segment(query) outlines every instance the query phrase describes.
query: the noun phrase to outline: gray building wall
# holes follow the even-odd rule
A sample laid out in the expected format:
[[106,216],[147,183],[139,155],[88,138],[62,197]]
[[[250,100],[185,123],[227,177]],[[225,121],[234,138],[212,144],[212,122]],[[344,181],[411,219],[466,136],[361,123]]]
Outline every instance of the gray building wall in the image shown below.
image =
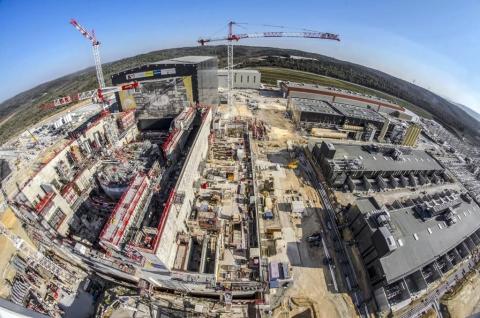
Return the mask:
[[218,60],[216,57],[212,57],[212,58],[199,63],[197,67],[198,98],[200,103],[208,105],[219,105],[218,86],[218,79],[217,75],[218,65]]
[[[331,185],[338,187],[343,185],[346,175],[353,179],[360,179],[364,177],[373,178],[380,176],[384,178],[404,176],[409,179],[410,175],[417,176],[431,176],[434,174],[443,174],[444,169],[440,167],[436,168],[432,166],[431,169],[416,169],[413,165],[405,166],[405,170],[392,169],[387,165],[381,165],[380,160],[376,168],[360,168],[356,169],[348,168],[348,163],[354,159],[351,155],[348,159],[342,160],[340,159],[332,160],[332,158],[326,158],[324,153],[322,153],[321,144],[316,144],[313,149],[312,152],[315,159],[321,168],[328,183]],[[384,156],[382,154],[378,154],[379,158]]]
[[[261,89],[261,72],[254,70],[245,70],[239,69],[241,70],[233,70],[233,88],[248,89]],[[218,70],[217,75],[218,73],[218,86],[222,88],[228,88],[228,77],[227,70]]]
[[[473,233],[467,232],[461,242],[445,242],[444,250],[439,251],[436,255],[413,267],[404,266],[396,277],[390,277],[392,267],[391,258],[389,262],[390,253],[397,253],[396,248],[402,249],[405,244],[412,244],[407,239],[414,232],[421,234],[418,227],[402,227],[402,232],[397,232],[398,241],[402,240],[401,244],[389,250],[382,247],[379,233],[384,226],[373,221],[376,215],[371,213],[381,207],[374,198],[358,199],[356,205],[349,208],[345,215],[354,240],[359,251],[377,304],[382,311],[390,309],[395,311],[409,304],[413,299],[417,298],[426,292],[427,288],[452,269],[455,264],[466,258],[477,249],[480,242],[478,227]],[[405,211],[393,209],[389,211],[393,220],[399,220],[394,213],[405,213]],[[396,231],[402,226],[398,222],[387,226]],[[466,213],[461,213],[457,213],[466,217]],[[432,226],[433,231],[439,230]],[[420,237],[419,244],[423,241]],[[451,243],[454,247],[449,247]]]

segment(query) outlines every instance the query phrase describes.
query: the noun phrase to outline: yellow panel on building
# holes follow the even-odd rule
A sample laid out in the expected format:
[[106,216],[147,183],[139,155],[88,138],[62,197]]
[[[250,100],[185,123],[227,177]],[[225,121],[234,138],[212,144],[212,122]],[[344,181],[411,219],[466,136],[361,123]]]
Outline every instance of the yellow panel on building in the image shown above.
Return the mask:
[[402,145],[414,147],[416,144],[420,135],[422,129],[420,125],[413,123],[408,127],[402,142]]
[[137,108],[137,105],[133,95],[127,90],[128,91],[121,91],[118,93],[120,98],[120,102],[122,110],[123,111],[125,111],[135,109]]
[[193,104],[193,95],[192,84],[192,80],[191,76],[184,76],[183,78],[182,76],[184,86],[186,90],[187,96],[188,99],[191,104]]

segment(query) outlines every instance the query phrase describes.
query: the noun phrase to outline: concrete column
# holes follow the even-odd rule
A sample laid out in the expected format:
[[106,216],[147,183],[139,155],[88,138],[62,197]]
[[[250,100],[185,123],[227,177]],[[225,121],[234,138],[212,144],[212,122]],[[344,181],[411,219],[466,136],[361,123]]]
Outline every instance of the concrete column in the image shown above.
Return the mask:
[[186,260],[184,262],[183,266],[183,270],[186,271],[188,270],[188,266],[191,250],[193,243],[193,241],[191,237],[189,239],[188,247],[185,256]]
[[465,240],[464,241],[463,240],[461,244],[466,250],[467,254],[471,254],[471,250],[469,246],[468,245]]
[[463,259],[468,256],[469,252],[467,248],[463,242],[456,247],[455,248],[460,258],[460,260]]
[[475,249],[476,244],[474,242],[471,237],[467,237],[465,241],[466,244],[470,251],[471,252],[473,252]]
[[203,240],[202,244],[202,248],[201,259],[199,269],[199,273],[204,273],[205,271],[206,261],[206,257],[208,246],[209,241],[210,239],[209,235],[206,235]]
[[393,188],[397,188],[398,187],[398,183],[393,175],[391,175],[390,178],[390,184],[391,184]]
[[433,267],[434,271],[436,271],[439,276],[439,278],[443,276],[443,273],[439,267],[439,266],[436,260],[432,263],[432,269]]
[[456,258],[457,263],[461,261],[462,259],[462,257],[458,251],[457,248],[454,248],[453,251],[454,255]]
[[377,304],[378,304],[380,310],[382,311],[386,311],[390,308],[390,304],[389,303],[386,295],[385,290],[382,286],[381,288],[375,290],[373,293],[374,296]]
[[428,285],[420,269],[418,271],[412,274],[412,278],[414,278],[416,283],[420,290],[424,290],[427,289]]
[[475,231],[474,233],[472,233],[471,237],[472,239],[475,244],[475,245],[479,245],[480,243],[480,239],[476,233]]
[[480,240],[480,229],[478,229],[478,230],[474,232]]
[[404,290],[408,291],[407,292],[408,298],[411,298],[411,293],[408,287],[408,285],[405,280],[405,278],[402,279],[403,282]]
[[451,262],[446,254],[443,256],[443,260],[446,262],[447,266],[447,271],[449,271],[453,266],[452,262]]
[[364,175],[362,178],[362,180],[366,189],[367,192],[369,192],[369,190],[370,190],[372,186],[370,182],[368,180],[366,176]]
[[427,288],[429,284],[425,278],[423,274],[423,271],[420,269],[419,271],[421,275],[421,277],[427,286]]
[[400,180],[403,187],[408,187],[408,180],[404,175],[400,175]]

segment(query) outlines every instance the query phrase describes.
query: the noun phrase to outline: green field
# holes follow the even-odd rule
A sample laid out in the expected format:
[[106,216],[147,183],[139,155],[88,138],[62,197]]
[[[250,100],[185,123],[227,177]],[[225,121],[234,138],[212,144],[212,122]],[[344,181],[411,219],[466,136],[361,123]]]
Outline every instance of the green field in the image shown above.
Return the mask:
[[359,85],[345,81],[312,73],[284,68],[268,67],[256,67],[255,69],[259,70],[262,75],[261,81],[266,84],[276,85],[277,80],[284,80],[298,82],[317,84],[326,86],[330,86],[379,97],[389,100],[410,110],[420,116],[427,118],[433,118],[432,114],[414,105],[390,95]]

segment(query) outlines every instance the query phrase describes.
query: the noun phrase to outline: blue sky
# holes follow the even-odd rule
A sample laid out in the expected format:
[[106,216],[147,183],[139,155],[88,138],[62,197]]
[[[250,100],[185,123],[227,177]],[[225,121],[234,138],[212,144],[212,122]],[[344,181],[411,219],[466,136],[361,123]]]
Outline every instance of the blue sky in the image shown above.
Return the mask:
[[222,27],[230,20],[251,23],[238,32],[268,31],[273,29],[260,25],[267,24],[311,29],[341,34],[342,42],[299,39],[271,39],[245,40],[242,44],[296,48],[322,54],[376,68],[429,89],[441,95],[480,111],[480,40],[480,1],[409,1],[356,1],[352,0],[338,1],[175,1],[106,1],[0,0],[0,68],[3,78],[0,88],[0,101],[41,83],[92,65],[93,59],[90,44],[67,22],[73,17],[89,29],[94,28],[102,43],[101,52],[103,63],[124,57],[159,49],[183,46],[194,46],[199,36],[220,35],[227,31]]

